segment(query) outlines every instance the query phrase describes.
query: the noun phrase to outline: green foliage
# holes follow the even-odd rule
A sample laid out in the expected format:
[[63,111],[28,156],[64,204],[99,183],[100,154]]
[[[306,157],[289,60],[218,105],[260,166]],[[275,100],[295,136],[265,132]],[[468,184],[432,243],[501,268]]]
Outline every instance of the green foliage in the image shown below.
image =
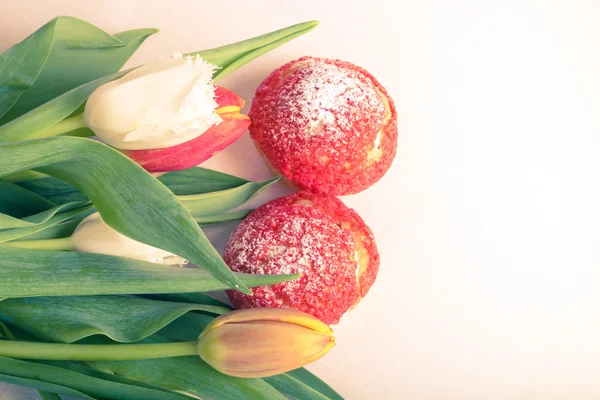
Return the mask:
[[150,388],[149,385],[140,386],[135,382],[127,379],[127,383],[105,379],[46,364],[0,357],[0,381],[30,387],[36,389],[85,399],[108,398],[123,400],[174,400],[191,399],[191,397],[159,388]]
[[[63,121],[82,112],[86,99],[96,88],[129,72],[118,70],[155,29],[139,29],[111,35],[86,22],[72,17],[57,17],[0,56],[0,177],[0,224],[0,319],[10,325],[18,340],[43,340],[53,342],[161,342],[194,340],[216,314],[228,311],[231,307],[201,292],[233,288],[247,292],[247,287],[269,285],[298,277],[294,276],[232,274],[197,225],[242,219],[249,211],[233,211],[279,178],[257,183],[200,168],[168,173],[156,179],[122,154],[98,142],[78,137],[52,137],[68,131],[57,127],[79,128],[80,116]],[[265,379],[241,379],[220,374],[197,357],[121,362],[95,362],[85,366],[68,362],[33,362],[0,357],[0,381],[27,386],[39,390],[43,398],[60,400],[60,395],[89,399],[191,399],[180,391],[215,399],[340,399],[328,386],[304,369]],[[125,258],[93,254],[13,248],[7,241],[62,238],[71,234],[79,222],[97,209],[110,227],[136,240],[178,254],[202,268],[168,267]],[[194,53],[220,67],[213,77],[218,80],[259,56],[313,29],[317,22],[306,22],[230,45]],[[0,340],[13,339],[13,333],[1,322]],[[73,136],[89,136],[89,129],[68,132]]]
[[158,331],[182,315],[191,311],[200,311],[213,314],[220,314],[230,311],[228,307],[154,300],[131,296],[88,296],[82,297],[74,296],[72,297],[43,297],[10,299],[0,302],[0,320],[13,324],[45,341],[71,343],[93,335],[104,335],[117,342],[133,342],[141,340]]
[[0,125],[9,122],[48,101],[78,86],[118,71],[143,42],[148,37],[158,31],[154,29],[139,29],[120,33],[113,36],[83,20],[71,17],[61,16],[50,21],[23,41],[0,55],[0,121]]
[[119,152],[103,144],[89,139],[70,137],[55,137],[41,140],[22,142],[0,145],[0,176],[28,169],[35,169],[69,183],[76,187],[90,199],[107,224],[124,235],[138,241],[176,254],[205,269],[230,287],[251,293],[239,279],[235,277],[208,240],[183,204],[163,185],[137,164]]
[[[105,255],[62,251],[32,250],[6,246],[0,248],[0,267],[3,277],[0,281],[0,297],[14,298],[46,296],[83,296],[113,294],[139,294],[201,292],[228,289],[227,285],[216,279],[203,269],[161,265],[133,259]],[[247,286],[266,286],[296,278],[300,275],[262,275],[234,273],[235,278]]]
[[[44,130],[53,126],[75,112],[81,112],[81,106],[92,92],[101,85],[125,75],[129,70],[102,77],[79,86],[48,101],[26,114],[22,115],[0,127],[0,142],[7,142],[39,138],[45,137]],[[270,33],[215,49],[200,51],[193,53],[201,56],[206,61],[221,67],[215,73],[214,79],[218,80],[263,54],[313,29],[318,23],[314,21],[299,24]]]

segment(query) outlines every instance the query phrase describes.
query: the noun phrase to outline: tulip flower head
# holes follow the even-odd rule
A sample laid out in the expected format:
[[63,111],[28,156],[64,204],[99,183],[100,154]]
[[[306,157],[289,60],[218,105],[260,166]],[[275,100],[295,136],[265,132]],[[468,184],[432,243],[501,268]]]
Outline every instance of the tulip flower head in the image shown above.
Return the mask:
[[184,56],[177,54],[171,58],[159,60],[136,69],[121,78],[102,85],[92,93],[86,104],[84,115],[86,125],[104,142],[118,149],[149,172],[165,172],[186,169],[202,163],[240,138],[251,123],[249,118],[239,112],[245,103],[237,94],[225,88],[213,86],[212,76],[217,67],[204,61],[198,56]]
[[82,220],[74,232],[71,238],[71,242],[74,251],[118,256],[141,260],[156,263],[170,265],[182,265],[187,263],[186,260],[169,252],[134,240],[128,237],[123,235],[110,227],[104,222],[99,213],[95,213]]
[[173,57],[159,60],[140,67],[120,78],[103,85],[93,92],[86,104],[84,115],[87,124],[101,140],[118,149],[133,150],[165,148],[181,144],[199,136],[212,126],[220,123],[221,119],[215,110],[219,106],[214,97],[215,90],[211,76],[217,67],[206,62],[199,57],[183,56],[177,52]]
[[202,359],[214,368],[225,374],[245,378],[257,378],[271,376],[301,367],[323,356],[334,346],[335,342],[332,329],[318,319],[306,313],[291,308],[254,308],[233,311],[217,318],[204,329],[198,341],[198,353]]

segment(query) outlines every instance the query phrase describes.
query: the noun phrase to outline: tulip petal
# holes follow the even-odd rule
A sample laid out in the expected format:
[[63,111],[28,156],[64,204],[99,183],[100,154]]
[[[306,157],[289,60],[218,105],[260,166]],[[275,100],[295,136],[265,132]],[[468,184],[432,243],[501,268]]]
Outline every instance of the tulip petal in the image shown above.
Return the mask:
[[249,308],[233,311],[226,314],[215,320],[206,328],[205,332],[223,325],[231,323],[243,323],[255,321],[276,321],[299,325],[310,329],[320,333],[329,334],[333,333],[332,329],[327,326],[323,322],[309,314],[303,312],[292,308]]
[[203,162],[233,143],[242,136],[250,124],[250,120],[247,116],[237,113],[228,113],[220,115],[223,121],[219,125],[214,125],[201,135],[187,142],[174,146],[160,149],[138,150],[123,151],[123,153],[132,159],[149,172],[163,172],[179,170],[190,168]]
[[234,112],[238,112],[245,106],[245,101],[238,95],[234,92],[228,89],[221,86],[215,86],[215,90],[214,94],[218,107],[216,110],[217,114],[222,114]]

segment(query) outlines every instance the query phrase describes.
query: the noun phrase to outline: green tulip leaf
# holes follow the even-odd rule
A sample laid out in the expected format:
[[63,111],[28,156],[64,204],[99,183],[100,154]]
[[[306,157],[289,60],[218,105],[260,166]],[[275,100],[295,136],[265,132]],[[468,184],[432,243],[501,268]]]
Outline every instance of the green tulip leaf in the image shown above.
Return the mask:
[[[284,374],[296,380],[318,392],[331,400],[344,400],[342,396],[340,395],[326,383],[306,369],[304,368],[300,368]],[[291,394],[284,390],[279,383],[275,381],[277,377],[272,377],[267,381],[272,385],[287,394]]]
[[0,219],[3,215],[21,218],[44,211],[57,205],[56,204],[37,194],[23,188],[16,184],[0,180]]
[[[28,227],[0,230],[0,244],[11,241],[20,240],[35,240],[46,239],[69,236],[73,232],[77,225],[73,226],[65,225],[74,221],[78,224],[81,220],[95,211],[92,205],[88,205],[76,209],[58,213],[54,215],[46,221],[42,223]],[[63,234],[66,228],[67,233],[70,230],[68,234]],[[46,235],[41,233],[46,231]]]
[[172,394],[172,391],[142,382],[136,380],[130,379],[111,373],[104,372],[91,368],[71,362],[61,361],[36,361],[40,364],[54,366],[66,370],[86,375],[90,377],[97,378],[108,381],[142,388],[151,389],[155,391],[163,391],[161,392]]
[[81,201],[74,201],[60,204],[58,206],[53,202],[43,197],[16,184],[0,180],[0,237],[9,229],[33,227],[47,222],[55,215],[84,207],[89,205],[89,201],[85,198]]
[[178,196],[178,198],[194,217],[203,217],[218,214],[232,209],[250,200],[262,191],[279,180],[281,177],[275,177],[262,182],[249,182],[235,188],[214,192],[192,195],[186,195]]
[[[18,327],[16,334],[19,340],[31,340],[29,336],[24,336],[20,329],[24,329],[38,338],[60,342],[69,342],[85,337],[91,321],[100,321],[104,337],[95,335],[83,340],[84,343],[115,343],[107,339],[107,332],[117,332],[121,335],[130,335],[129,339],[142,336],[156,329],[146,329],[154,323],[145,321],[153,310],[162,317],[168,315],[170,311],[190,308],[190,301],[213,303],[214,299],[200,293],[157,295],[151,297],[168,299],[173,304],[165,305],[165,301],[137,299],[148,304],[133,301],[120,303],[112,308],[110,299],[123,298],[115,296],[75,297],[69,298],[7,299],[8,306],[0,305],[0,313],[3,319]],[[143,382],[212,398],[252,399],[263,393],[264,398],[280,399],[282,394],[294,399],[342,399],[332,389],[305,369],[300,369],[264,379],[243,379],[227,376],[217,372],[197,357],[180,357],[171,359],[109,362],[88,362],[92,367],[113,373],[107,376],[102,372],[92,372],[87,368],[64,362],[42,362],[105,379],[134,379]],[[196,340],[200,333],[215,317],[193,312],[185,312],[143,342],[185,341]],[[130,307],[141,306],[143,311],[131,313]],[[71,307],[64,303],[72,299],[77,305]],[[93,315],[87,318],[78,315],[89,311]],[[94,333],[98,333],[98,323],[92,322]],[[219,311],[229,309],[218,304]],[[126,311],[118,310],[122,303]],[[176,303],[180,299],[189,303]],[[136,328],[138,322],[145,326]],[[171,318],[165,318],[160,326]],[[131,333],[136,330],[144,333]]]
[[[85,375],[92,378],[99,378],[109,382],[130,383],[136,382],[136,386],[153,385],[149,387],[159,386],[166,390],[177,390],[205,398],[247,400],[253,399],[282,400],[287,398],[261,379],[242,379],[220,374],[197,356],[163,359],[158,359],[135,361],[122,361],[118,362],[108,361],[86,362],[98,371],[92,371],[88,368],[65,362],[43,361],[37,363],[43,366],[51,366]],[[106,337],[95,336],[87,338],[82,342],[92,344],[114,344]],[[146,343],[162,343],[170,341],[160,335],[156,334],[141,342]],[[206,316],[210,322],[212,318],[201,314],[189,313],[183,316],[193,315],[201,319]],[[18,340],[32,340],[19,334]]]
[[[197,222],[203,224],[211,224],[217,222],[238,220],[245,217],[244,213],[226,215],[222,213],[239,206],[250,200],[262,191],[279,180],[279,176],[260,182],[253,182],[219,172],[201,168],[193,168],[189,170],[165,174],[158,179],[174,193],[179,195],[178,198],[191,213]],[[61,204],[68,202],[84,201],[88,198],[72,185],[52,177],[23,181],[16,184],[5,182],[3,184],[18,186],[55,204]],[[14,199],[15,204],[19,201]]]
[[[0,370],[14,367],[12,361],[26,363],[18,365],[22,368],[18,372],[25,376],[29,376],[29,378],[11,375],[14,372],[9,371],[9,374],[4,374],[0,373],[0,381],[9,384],[17,385],[47,392],[58,393],[80,399],[96,400],[96,398],[89,396],[82,392],[73,389],[65,385],[64,386],[48,382],[40,379],[39,371],[36,364],[32,362],[27,362],[21,360],[7,359],[12,362],[6,366],[6,361],[0,358]],[[28,373],[24,373],[24,368],[29,367]],[[69,374],[70,379],[74,377]],[[57,371],[51,371],[55,373]]]
[[66,118],[79,108],[95,89],[104,84],[125,75],[127,71],[123,71],[112,74],[77,87],[61,95],[56,97],[25,114],[1,126],[0,127],[0,143],[14,142],[19,141],[43,138],[56,135],[54,131],[49,128]]
[[[173,171],[161,175],[157,178],[177,195],[196,194],[224,190],[239,186],[251,181],[228,174],[200,167],[193,167],[185,170]],[[33,171],[23,171],[6,176],[1,179],[22,185],[26,185],[26,182],[44,178],[52,179],[46,175]],[[51,190],[54,184],[49,182],[48,189]]]
[[228,310],[233,310],[233,307],[215,298],[210,295],[203,293],[174,293],[170,294],[146,295],[142,297],[158,300],[176,302],[180,302],[197,304],[206,305],[213,305],[230,309]]
[[4,214],[0,214],[0,230],[18,228],[32,227],[49,221],[52,217],[58,213],[80,208],[90,204],[87,200],[84,202],[71,202],[59,205],[38,213],[21,218],[17,218]]
[[159,388],[152,388],[147,385],[141,385],[126,379],[108,379],[78,372],[68,369],[42,363],[0,357],[0,381],[29,387],[40,390],[86,399],[109,398],[123,400],[173,400],[192,399],[192,397]]
[[214,79],[221,79],[247,63],[293,39],[306,33],[312,30],[318,25],[318,21],[308,21],[269,33],[239,42],[218,48],[191,53],[191,55],[199,55],[204,59],[212,63],[221,67],[215,74]]
[[17,326],[45,341],[69,343],[94,335],[103,335],[117,342],[133,342],[141,340],[156,332],[182,315],[191,311],[200,311],[215,314],[221,314],[230,310],[228,307],[154,300],[130,296],[74,296],[72,297],[44,297],[9,299],[0,302],[0,320]]
[[22,115],[64,93],[81,85],[118,71],[144,41],[148,37],[158,31],[154,29],[139,29],[120,33],[113,36],[85,21],[72,17],[60,16],[47,23],[20,43],[12,47],[0,55],[0,126]]
[[39,394],[41,399],[44,400],[61,400],[63,399],[59,395],[55,393],[49,392],[42,390],[38,390],[38,394]]
[[36,169],[69,183],[76,187],[88,196],[107,224],[124,235],[138,241],[176,254],[205,269],[228,286],[247,293],[251,293],[226,265],[182,203],[163,185],[137,164],[119,152],[99,142],[84,138],[66,137],[56,137],[40,140],[0,145],[0,176],[28,169]]
[[[228,285],[221,282],[202,269],[162,265],[122,257],[63,251],[48,251],[23,249],[6,245],[0,246],[0,272],[2,276],[0,283],[0,297],[16,298],[46,296],[83,296],[113,294],[140,294],[202,292],[228,289]],[[291,275],[263,275],[235,273],[234,276],[243,284],[251,287],[270,285],[298,278],[299,274]]]
[[[95,89],[104,84],[125,75],[131,69],[109,75],[84,84],[46,102],[38,107],[0,127],[0,142],[9,142],[40,138],[56,135],[50,128],[76,111],[81,110],[81,106]],[[221,67],[215,71],[214,79],[217,80],[261,55],[313,29],[318,23],[314,21],[310,21],[240,42],[217,48],[193,53],[202,56],[204,60]]]
[[38,172],[27,170],[22,171],[2,177],[1,180],[15,183],[47,177],[47,175]]
[[282,393],[286,394],[287,396],[296,400],[329,400],[331,399],[308,385],[305,384],[301,381],[287,374],[280,374],[275,376],[264,378],[265,381]]
[[238,187],[250,182],[250,181],[231,175],[216,171],[200,167],[195,167],[184,170],[169,172],[157,178],[176,195],[187,195],[198,194],[221,191]]
[[[285,396],[261,379],[242,379],[223,374],[215,370],[203,361],[200,357],[193,356],[171,358],[133,361],[101,361],[87,362],[92,367],[107,371],[146,383],[192,394],[202,398],[248,400],[262,399],[267,400],[286,400]],[[146,339],[141,343],[162,343],[170,341],[156,333],[150,338]]]
[[90,200],[74,186],[54,177],[46,177],[43,178],[18,182],[17,185],[46,199],[56,204],[62,204],[68,202]]
[[[91,205],[75,210],[57,214],[44,223],[25,228],[17,228],[0,231],[0,244],[9,241],[20,241],[45,240],[63,238],[71,236],[81,221],[86,217],[96,211]],[[232,212],[202,217],[193,218],[202,227],[224,222],[237,221],[246,217],[252,210],[244,210],[240,211]]]
[[56,22],[54,21],[43,26],[37,31],[21,42],[0,55],[0,94],[0,118],[4,116],[12,107],[22,94],[32,86],[45,63],[52,45],[52,38]]
[[[0,180],[0,210],[8,215],[0,214],[0,243],[9,240],[33,240],[59,238],[69,236],[77,225],[73,220],[65,221],[63,212],[86,205],[88,198],[75,187],[61,180],[50,177],[20,182],[16,184]],[[221,212],[240,206],[276,181],[277,177],[263,182],[252,182],[233,176],[201,168],[192,168],[193,173],[185,175],[185,182],[176,176],[162,182],[171,189],[171,185],[188,193],[192,188],[202,195],[194,196],[184,195],[179,199],[185,199],[184,206],[192,212],[194,220],[201,226],[205,226],[223,222],[237,221],[246,217],[253,210],[243,210],[231,212]],[[18,215],[27,214],[24,218],[17,219],[8,214]],[[39,225],[40,229],[30,229],[18,230],[18,228],[33,227]],[[222,189],[216,192],[210,192],[211,189]],[[29,214],[41,210],[45,210],[33,215]],[[1,231],[8,228],[15,228],[11,230]],[[52,207],[55,203],[62,205]]]
[[44,240],[63,238],[71,236],[79,224],[84,218],[93,213],[96,209],[91,208],[89,212],[85,212],[77,215],[66,220],[47,227],[43,227],[42,229],[32,233],[28,233],[19,237],[19,241]]
[[223,222],[227,222],[236,221],[242,220],[250,214],[254,210],[239,210],[241,211],[228,212],[220,214],[209,215],[205,216],[194,216],[194,220],[201,226],[207,226]]
[[[43,380],[49,377],[49,381],[55,382],[57,378],[68,385],[68,379],[77,379],[76,388],[87,392],[103,385],[102,380],[109,382],[117,383],[119,385],[109,385],[113,389],[118,390],[122,396],[129,396],[134,395],[136,399],[149,393],[154,396],[160,396],[156,392],[166,393],[164,398],[173,399],[185,399],[189,397],[172,397],[173,392],[162,388],[134,380],[82,366],[73,362],[61,361],[27,361],[20,365],[29,365],[31,372],[31,379],[18,378],[15,383],[36,388],[42,398],[52,400],[61,398],[58,394],[42,390],[38,388],[58,389],[60,393],[65,386],[45,386]],[[9,332],[10,340],[17,340],[29,342],[38,342],[39,339],[17,327],[13,326]],[[20,376],[25,375],[22,369],[20,372],[17,365],[16,375]],[[149,389],[150,391],[139,391],[135,388]],[[9,330],[4,323],[0,322],[4,329]],[[48,366],[56,368],[53,369],[43,368]],[[67,394],[76,395],[75,391]],[[83,377],[76,374],[82,374],[87,376]],[[41,369],[35,364],[41,364]],[[96,378],[91,380],[87,377]]]
[[[27,214],[42,210],[42,214],[34,216],[29,215],[21,221],[0,214],[0,224],[4,218],[13,223],[0,226],[31,226],[34,228],[14,228],[10,230],[0,231],[0,243],[9,240],[39,240],[65,237],[71,235],[80,220],[92,212],[82,214],[67,220],[65,212],[73,206],[78,206],[89,199],[75,187],[53,176],[20,182],[16,184],[0,180],[0,210],[15,215]],[[193,168],[190,170],[180,171],[163,175],[174,175],[162,182],[170,189],[174,187],[187,193],[194,190],[207,196],[201,196],[193,202],[195,209],[208,210],[192,217],[201,227],[222,222],[237,221],[246,217],[253,210],[244,210],[214,214],[209,213],[238,207],[270,185],[271,181],[253,182],[219,172],[201,168]],[[35,223],[30,221],[41,216],[49,217]],[[211,190],[220,190],[214,196],[210,196]],[[49,210],[55,203],[62,205]],[[73,205],[61,204],[64,202],[73,202]],[[222,202],[215,203],[217,199]],[[205,201],[206,207],[202,206]]]
[[[125,396],[131,395],[130,389],[123,386],[133,386],[133,394],[141,394],[136,391],[135,387],[140,388],[151,389],[153,395],[157,392],[166,393],[166,398],[174,399],[172,396],[172,391],[127,378],[89,368],[74,362],[62,361],[26,361],[30,364],[34,374],[33,379],[38,379],[42,377],[35,375],[36,368],[36,364],[47,366],[55,367],[51,376],[61,375],[75,379],[82,379],[77,374],[87,375],[83,378],[84,386],[79,386],[86,391],[91,387],[102,385],[102,380],[119,384],[115,387]],[[30,342],[39,342],[38,338],[13,325],[10,331],[10,340],[16,340]],[[87,377],[95,378],[100,380],[90,380]],[[1,325],[8,329],[4,323],[0,322]],[[141,392],[142,396],[149,392]],[[183,398],[187,399],[187,397],[178,397]]]

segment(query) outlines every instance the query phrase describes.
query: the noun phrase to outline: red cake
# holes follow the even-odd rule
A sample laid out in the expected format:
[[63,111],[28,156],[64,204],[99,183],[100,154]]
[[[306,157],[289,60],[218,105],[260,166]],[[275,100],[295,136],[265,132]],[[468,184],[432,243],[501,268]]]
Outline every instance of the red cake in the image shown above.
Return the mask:
[[317,193],[336,195],[345,195],[360,192],[378,181],[390,167],[396,152],[397,142],[397,115],[393,102],[379,82],[369,73],[360,67],[344,61],[308,57],[304,57],[284,65],[270,74],[258,87],[249,113],[252,123],[249,129],[252,138],[272,168],[283,175],[294,186]]
[[268,202],[251,213],[233,232],[224,250],[224,260],[233,271],[256,274],[279,274],[302,273],[301,278],[272,286],[253,288],[254,296],[248,296],[236,291],[228,291],[228,296],[236,308],[262,307],[291,307],[309,313],[328,324],[336,324],[345,312],[352,308],[365,296],[375,280],[379,267],[379,256],[373,234],[357,213],[332,196],[301,192]]

